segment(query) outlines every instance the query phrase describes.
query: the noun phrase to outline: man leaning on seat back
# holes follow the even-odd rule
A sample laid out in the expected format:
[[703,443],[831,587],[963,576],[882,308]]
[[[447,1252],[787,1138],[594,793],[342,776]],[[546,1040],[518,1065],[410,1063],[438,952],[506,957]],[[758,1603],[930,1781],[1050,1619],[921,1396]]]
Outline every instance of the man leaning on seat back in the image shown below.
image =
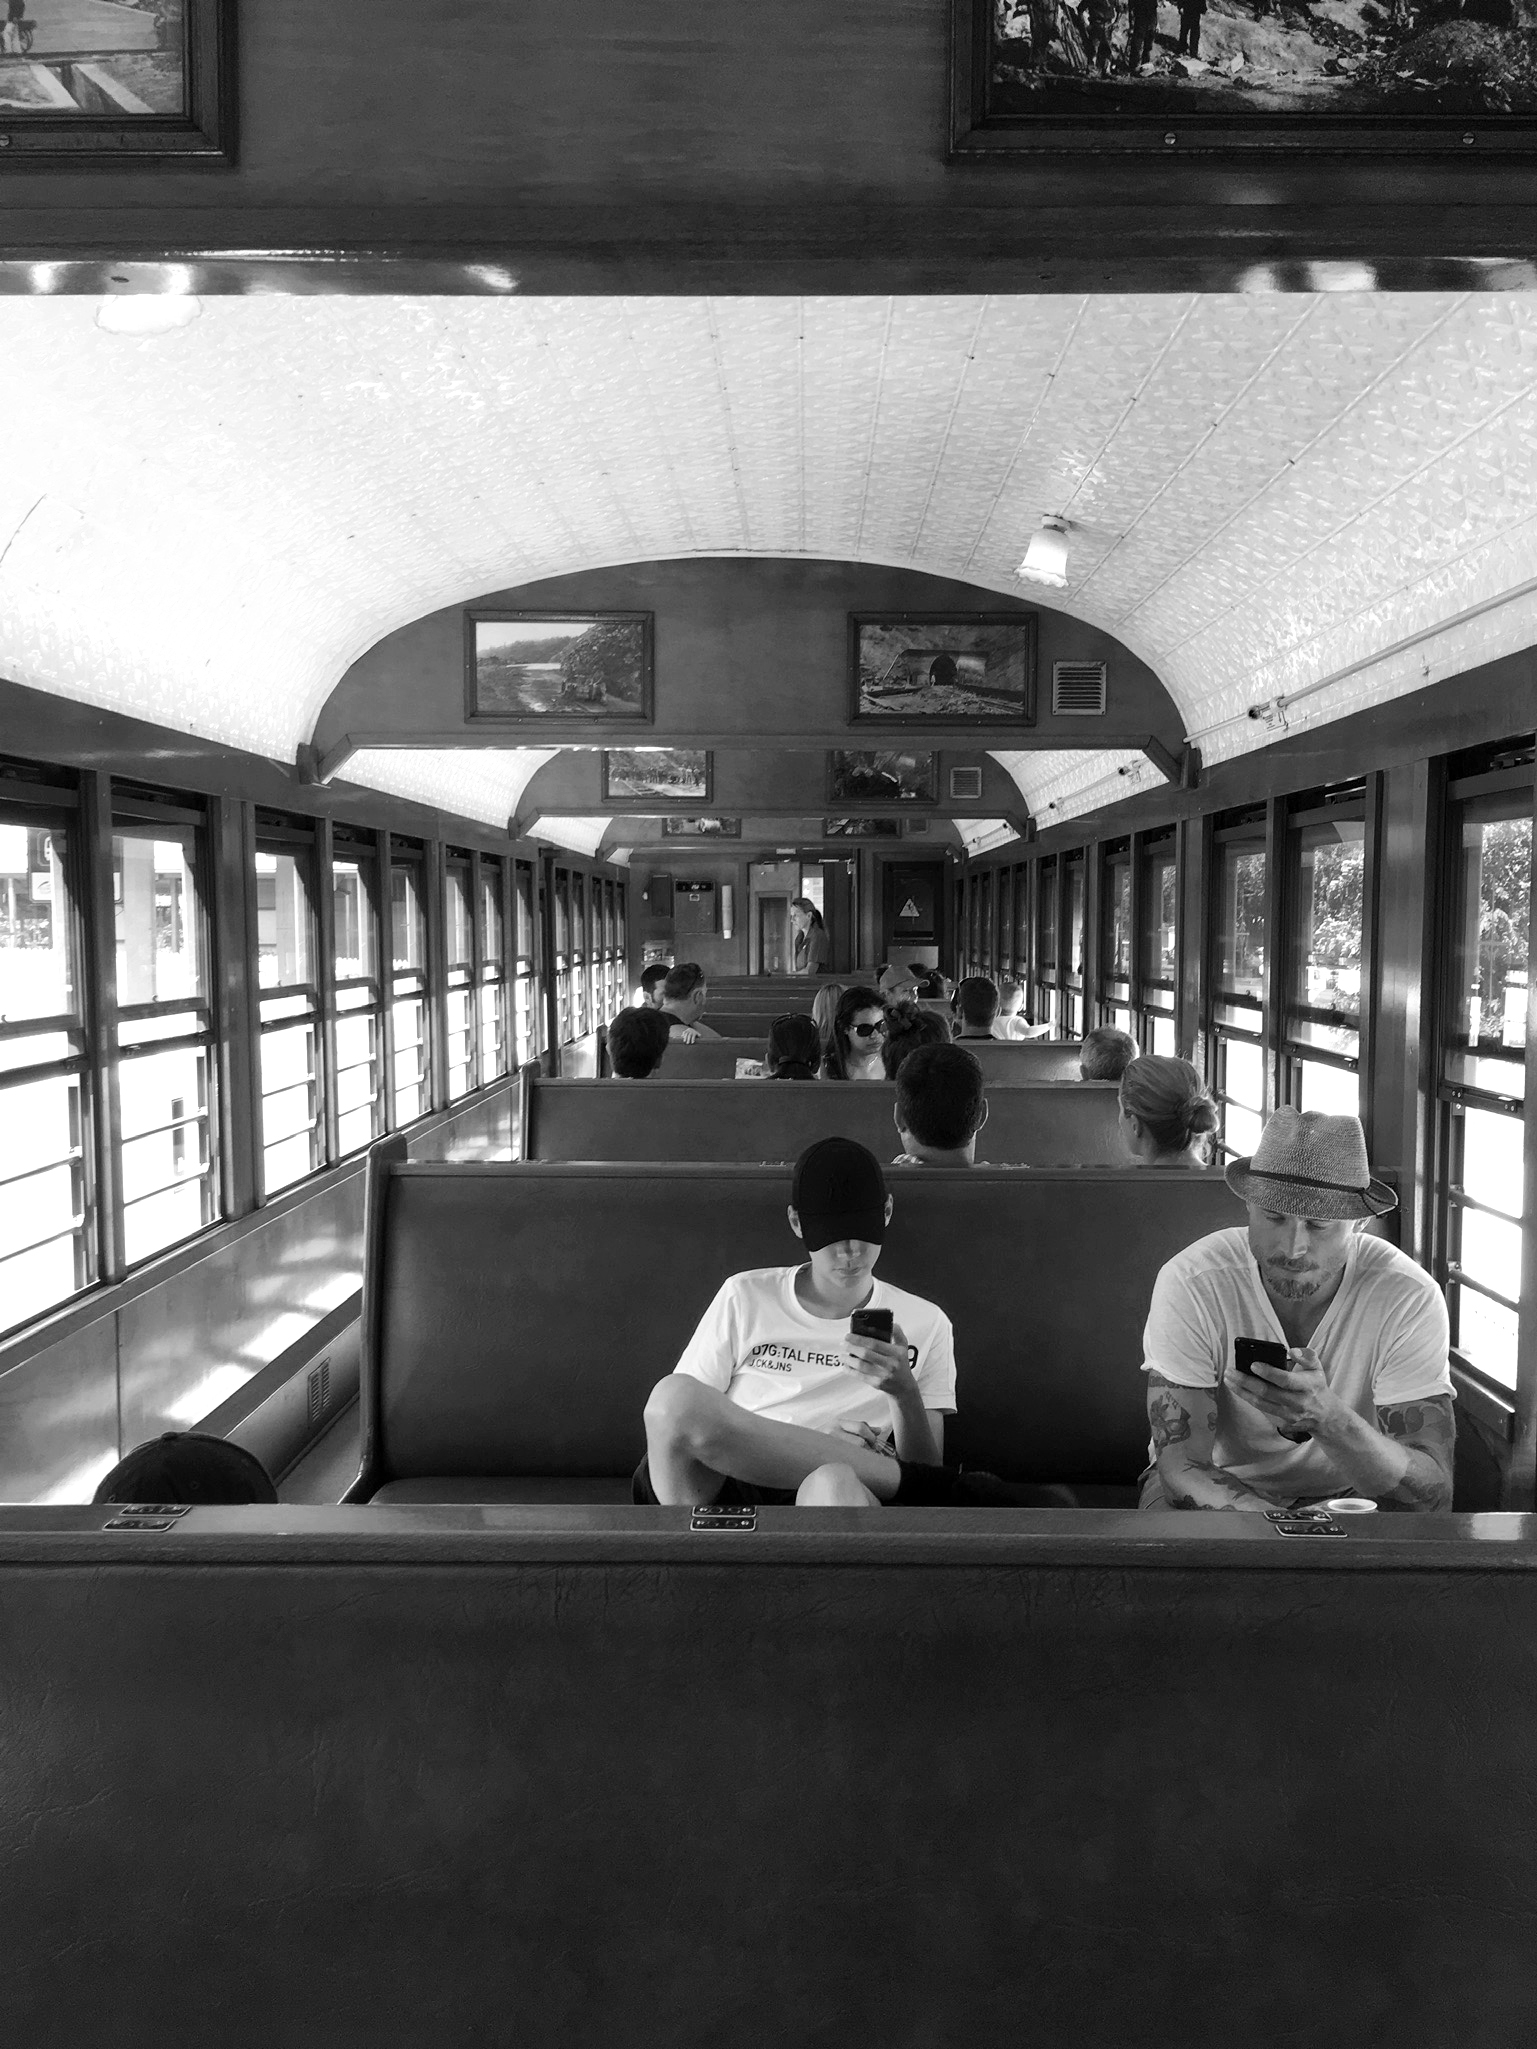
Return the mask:
[[982,1073],[975,1056],[956,1044],[933,1044],[916,1047],[898,1066],[894,1119],[903,1149],[892,1164],[936,1168],[968,1168],[974,1165],[976,1136],[988,1118]]
[[[762,1503],[772,1505],[868,1506],[930,1499],[927,1489],[942,1478],[943,1417],[955,1409],[955,1367],[951,1321],[936,1305],[872,1278],[894,1205],[875,1157],[855,1142],[834,1136],[810,1146],[795,1163],[788,1220],[809,1256],[803,1265],[741,1272],[723,1283],[672,1373],[656,1385],[645,1407],[647,1454],[634,1476],[633,1497],[640,1504]],[[893,1312],[892,1342],[850,1335],[850,1315],[861,1307]]]
[[[1144,1336],[1151,1442],[1139,1505],[1144,1509],[1191,1508],[1266,1510],[1349,1495],[1373,1498],[1384,1510],[1445,1511],[1451,1506],[1454,1433],[1447,1310],[1433,1279],[1406,1254],[1361,1230],[1364,1222],[1395,1207],[1393,1191],[1371,1177],[1359,1120],[1281,1108],[1266,1123],[1255,1155],[1228,1165],[1227,1184],[1248,1205],[1248,1224],[1200,1239],[1164,1265],[1156,1280]],[[1256,1362],[1251,1376],[1234,1365],[1234,1338],[1268,1339],[1287,1346],[1286,1369]]]
[[669,1020],[669,1029],[685,1042],[691,1043],[696,1039],[718,1039],[722,1035],[702,1022],[708,999],[708,989],[703,969],[696,962],[677,963],[669,970],[661,985],[660,1013]]

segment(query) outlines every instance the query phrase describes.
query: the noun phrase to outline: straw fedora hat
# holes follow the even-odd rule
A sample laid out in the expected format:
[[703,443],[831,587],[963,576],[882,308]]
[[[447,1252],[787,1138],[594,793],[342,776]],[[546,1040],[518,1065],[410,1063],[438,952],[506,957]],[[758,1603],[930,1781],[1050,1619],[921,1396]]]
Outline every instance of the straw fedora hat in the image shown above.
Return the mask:
[[1371,1177],[1362,1125],[1355,1116],[1302,1112],[1285,1106],[1276,1110],[1265,1125],[1255,1155],[1231,1161],[1226,1170],[1227,1185],[1241,1199],[1283,1214],[1320,1220],[1347,1220],[1384,1215],[1398,1205],[1393,1190]]

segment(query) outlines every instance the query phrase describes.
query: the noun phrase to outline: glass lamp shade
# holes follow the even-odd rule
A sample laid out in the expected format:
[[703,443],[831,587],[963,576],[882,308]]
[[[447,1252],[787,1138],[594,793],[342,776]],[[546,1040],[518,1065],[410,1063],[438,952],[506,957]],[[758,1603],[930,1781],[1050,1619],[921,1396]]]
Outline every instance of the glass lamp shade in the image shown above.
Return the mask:
[[1061,527],[1048,525],[1032,536],[1018,571],[1019,576],[1064,589],[1067,581],[1067,541],[1065,532]]
[[96,316],[96,326],[107,332],[125,335],[150,336],[165,334],[189,326],[201,315],[201,300],[194,295],[182,293],[107,295],[99,301]]

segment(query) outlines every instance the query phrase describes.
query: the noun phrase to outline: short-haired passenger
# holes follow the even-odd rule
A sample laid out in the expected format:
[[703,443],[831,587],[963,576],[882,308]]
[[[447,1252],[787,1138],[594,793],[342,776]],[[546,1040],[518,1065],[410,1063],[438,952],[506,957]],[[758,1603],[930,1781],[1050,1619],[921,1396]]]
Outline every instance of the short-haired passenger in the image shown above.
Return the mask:
[[276,1504],[279,1497],[265,1466],[252,1452],[228,1439],[197,1431],[172,1431],[143,1442],[127,1454],[99,1483],[92,1500],[98,1504],[166,1504],[200,1506]]
[[661,1012],[652,1008],[631,1007],[620,1011],[610,1023],[607,1036],[609,1063],[614,1077],[629,1079],[649,1078],[659,1066],[670,1041],[670,1025]]
[[917,1048],[902,1062],[897,1078],[895,1121],[903,1149],[894,1164],[941,1168],[968,1168],[975,1164],[976,1136],[986,1122],[987,1110],[981,1068],[975,1057],[959,1045],[939,1044]]
[[1119,1081],[1130,1063],[1138,1057],[1136,1040],[1128,1033],[1116,1027],[1100,1026],[1087,1033],[1083,1039],[1080,1057],[1080,1078],[1085,1081]]
[[[1448,1318],[1441,1292],[1425,1269],[1384,1240],[1362,1234],[1362,1224],[1396,1206],[1392,1191],[1371,1177],[1359,1120],[1281,1108],[1266,1123],[1254,1156],[1230,1163],[1227,1183],[1248,1206],[1248,1226],[1215,1232],[1167,1261],[1157,1277],[1144,1335],[1151,1461],[1142,1479],[1141,1508],[1269,1510],[1347,1495],[1370,1497],[1386,1510],[1443,1511],[1451,1506],[1454,1440]],[[1286,1368],[1255,1362],[1252,1375],[1235,1368],[1234,1340],[1242,1335],[1286,1346]]]
[[669,964],[664,962],[653,962],[643,969],[640,978],[640,1007],[660,1008],[662,1000],[661,988],[669,971]]
[[[809,1147],[795,1164],[788,1220],[808,1255],[803,1264],[738,1273],[720,1287],[673,1372],[656,1385],[646,1405],[647,1454],[633,1480],[637,1502],[671,1504],[754,1501],[770,1504],[873,1506],[907,1498],[929,1500],[942,1462],[944,1417],[955,1409],[954,1332],[938,1306],[872,1277],[893,1208],[879,1163],[866,1149],[847,1139],[829,1137]],[[850,1335],[850,1316],[859,1308],[888,1309],[894,1318],[892,1342]]]
[[904,1060],[921,1046],[949,1044],[952,1036],[948,1020],[937,1012],[911,1005],[887,1013],[887,1032],[882,1045],[882,1067],[886,1079],[895,1079]]
[[857,984],[844,989],[834,1010],[830,1035],[823,1055],[822,1078],[833,1080],[880,1080],[885,1078],[881,1052],[890,1025],[880,992],[870,986]]
[[955,1037],[961,1040],[969,1038],[993,1039],[999,1036],[994,1029],[999,1007],[999,990],[989,976],[968,976],[961,981],[955,993],[955,1007],[960,1022]]
[[702,1022],[708,999],[708,989],[704,970],[695,962],[682,962],[669,969],[661,985],[660,1013],[669,1020],[669,1029],[686,1042],[692,1043],[694,1039],[718,1039],[722,1035]]
[[1214,1097],[1191,1062],[1170,1056],[1150,1055],[1131,1060],[1121,1077],[1119,1091],[1119,1128],[1121,1141],[1134,1165],[1201,1169],[1210,1165],[1220,1117]]
[[810,1013],[786,1013],[772,1020],[768,1034],[766,1066],[768,1078],[789,1080],[812,1081],[819,1079],[821,1040],[816,1021]]

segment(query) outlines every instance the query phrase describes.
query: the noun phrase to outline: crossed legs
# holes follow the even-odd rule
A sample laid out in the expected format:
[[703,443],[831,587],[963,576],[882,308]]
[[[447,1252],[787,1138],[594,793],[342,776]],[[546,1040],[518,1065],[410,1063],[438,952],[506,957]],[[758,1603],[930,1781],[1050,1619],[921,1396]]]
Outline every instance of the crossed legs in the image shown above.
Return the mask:
[[874,1506],[894,1495],[901,1480],[897,1462],[855,1440],[767,1420],[731,1402],[726,1396],[685,1374],[671,1374],[656,1385],[645,1408],[649,1468],[654,1492],[663,1504],[688,1505],[713,1501],[727,1475],[748,1483],[796,1490],[798,1505]]

